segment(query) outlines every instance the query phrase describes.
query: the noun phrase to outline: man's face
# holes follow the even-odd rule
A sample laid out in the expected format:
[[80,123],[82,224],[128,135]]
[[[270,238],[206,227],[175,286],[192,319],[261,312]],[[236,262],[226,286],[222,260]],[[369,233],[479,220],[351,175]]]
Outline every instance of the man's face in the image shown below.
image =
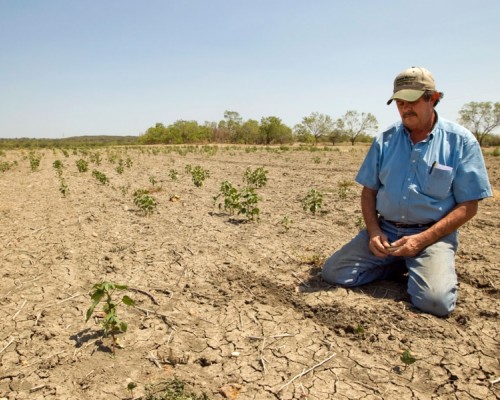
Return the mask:
[[411,132],[430,130],[434,121],[434,100],[426,101],[421,97],[418,101],[410,102],[403,100],[396,100],[396,104],[404,125]]

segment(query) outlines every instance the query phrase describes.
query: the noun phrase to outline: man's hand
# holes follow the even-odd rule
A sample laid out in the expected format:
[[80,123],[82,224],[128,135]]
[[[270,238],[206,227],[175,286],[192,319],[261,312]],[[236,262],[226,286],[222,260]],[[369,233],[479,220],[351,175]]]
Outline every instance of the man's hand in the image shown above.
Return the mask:
[[369,246],[370,251],[376,256],[379,257],[384,258],[391,254],[390,250],[388,248],[390,245],[387,237],[384,233],[380,231],[380,232],[370,237]]
[[420,239],[419,234],[415,234],[417,235],[405,236],[385,247],[389,253],[394,256],[398,256],[414,257],[420,253],[426,246]]

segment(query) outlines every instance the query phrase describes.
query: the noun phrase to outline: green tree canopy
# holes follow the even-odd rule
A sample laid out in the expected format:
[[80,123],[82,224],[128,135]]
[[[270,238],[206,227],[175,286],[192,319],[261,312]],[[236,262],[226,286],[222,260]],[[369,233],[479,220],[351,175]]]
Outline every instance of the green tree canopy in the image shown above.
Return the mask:
[[260,144],[265,144],[267,145],[277,143],[283,144],[284,143],[288,143],[293,141],[292,131],[289,127],[282,123],[281,119],[277,117],[273,116],[265,117],[261,118],[260,130]]
[[295,132],[298,136],[302,136],[307,137],[309,134],[313,139],[315,144],[323,137],[328,136],[333,130],[335,125],[331,117],[327,115],[314,112],[308,116],[303,118],[301,123],[296,125],[294,128]]
[[485,139],[488,135],[494,134],[494,130],[500,125],[500,102],[493,103],[491,102],[469,102],[462,107],[459,111],[460,117],[459,122],[474,134],[482,146]]
[[373,131],[378,130],[378,122],[376,118],[373,114],[369,113],[359,112],[352,110],[348,110],[338,122],[339,126],[343,126],[343,132],[348,138],[353,146],[360,135],[366,135]]
[[165,141],[167,128],[161,123],[156,123],[154,127],[148,128],[146,132],[137,139],[140,144],[157,144],[166,142]]

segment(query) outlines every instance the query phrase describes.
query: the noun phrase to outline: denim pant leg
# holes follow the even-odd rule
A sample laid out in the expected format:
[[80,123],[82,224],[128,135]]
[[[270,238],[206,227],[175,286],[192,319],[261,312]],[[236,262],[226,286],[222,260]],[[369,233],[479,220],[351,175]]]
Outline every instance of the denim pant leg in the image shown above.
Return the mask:
[[413,305],[423,311],[439,316],[446,316],[455,308],[458,292],[454,260],[456,251],[458,246],[458,233],[456,232],[443,238],[425,249],[416,257],[405,259],[409,277],[408,282],[408,291]]
[[389,265],[395,261],[394,257],[381,258],[374,256],[368,247],[369,241],[369,237],[366,230],[362,230],[349,242],[327,259],[322,269],[322,278],[327,282],[331,284],[338,284],[351,287],[366,284],[375,280],[387,278],[391,273]]

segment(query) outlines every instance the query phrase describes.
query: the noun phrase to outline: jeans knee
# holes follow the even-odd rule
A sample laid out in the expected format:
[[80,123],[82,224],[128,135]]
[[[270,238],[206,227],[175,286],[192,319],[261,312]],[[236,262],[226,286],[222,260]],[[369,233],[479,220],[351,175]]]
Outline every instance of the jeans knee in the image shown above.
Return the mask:
[[417,308],[424,312],[440,317],[446,316],[454,310],[457,296],[456,289],[443,292],[438,292],[434,290],[430,290],[415,296],[411,295],[412,304]]
[[321,276],[323,280],[330,284],[336,284],[346,286],[354,286],[354,281],[351,275],[341,271],[345,269],[338,268],[334,263],[329,260],[327,260],[323,266],[321,272]]

